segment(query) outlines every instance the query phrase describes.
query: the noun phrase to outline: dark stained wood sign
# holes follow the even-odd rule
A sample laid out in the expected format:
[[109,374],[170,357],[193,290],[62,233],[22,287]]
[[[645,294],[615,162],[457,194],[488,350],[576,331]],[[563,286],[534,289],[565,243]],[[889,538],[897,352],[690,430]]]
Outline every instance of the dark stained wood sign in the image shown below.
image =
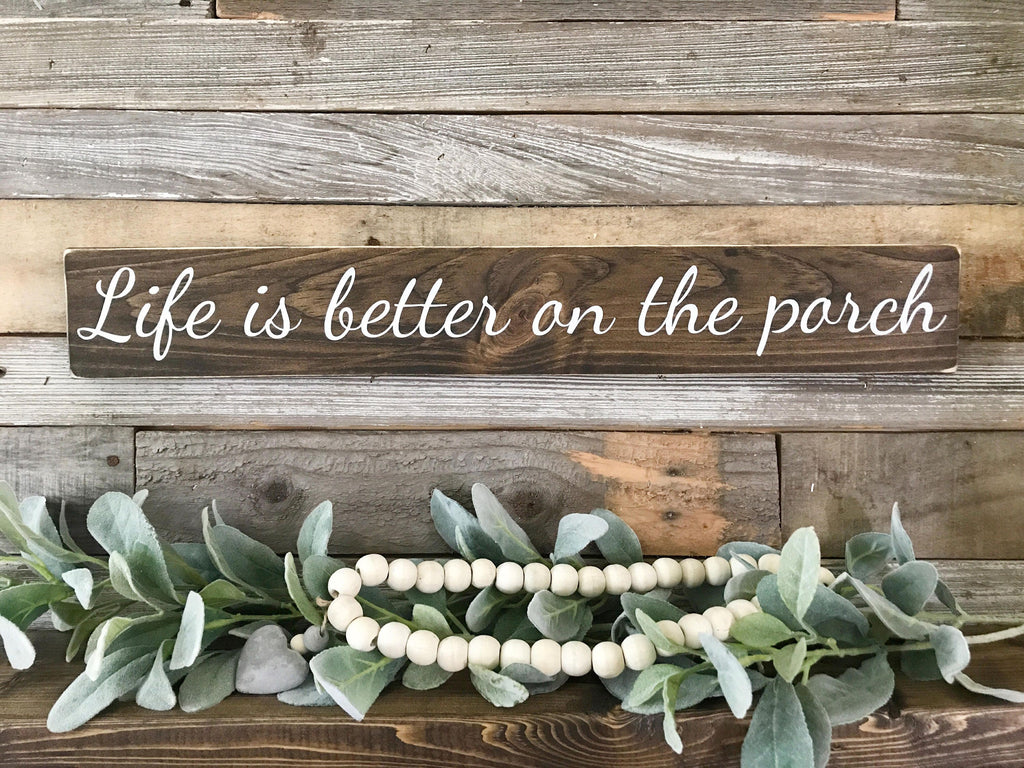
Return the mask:
[[65,256],[71,369],[84,377],[400,374],[613,374],[638,373],[906,372],[951,370],[956,364],[959,253],[951,246],[635,247],[397,247],[71,250]]

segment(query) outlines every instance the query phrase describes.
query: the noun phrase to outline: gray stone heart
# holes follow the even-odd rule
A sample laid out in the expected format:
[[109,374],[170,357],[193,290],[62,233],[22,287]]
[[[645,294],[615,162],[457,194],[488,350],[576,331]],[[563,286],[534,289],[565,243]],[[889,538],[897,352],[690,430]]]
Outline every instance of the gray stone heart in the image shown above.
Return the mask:
[[236,690],[241,693],[252,694],[274,694],[295,688],[303,683],[309,675],[309,667],[303,656],[289,647],[289,635],[278,625],[266,625],[254,631],[244,645],[239,658],[236,674]]

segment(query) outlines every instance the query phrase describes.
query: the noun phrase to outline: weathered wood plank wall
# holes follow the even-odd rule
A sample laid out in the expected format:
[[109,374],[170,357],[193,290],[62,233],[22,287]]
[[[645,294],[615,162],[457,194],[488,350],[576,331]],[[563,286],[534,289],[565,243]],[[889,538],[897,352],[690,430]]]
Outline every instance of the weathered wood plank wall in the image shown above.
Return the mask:
[[756,204],[928,204],[1024,202],[1024,115],[796,115],[772,116],[586,115],[420,115],[182,112],[81,110],[0,110],[0,196],[302,202],[534,205]]
[[[1004,23],[680,22],[581,23],[408,21],[320,22],[236,22],[222,20],[142,23],[101,19],[47,22],[0,20],[0,71],[6,72],[0,107],[333,111],[510,112],[932,113],[1020,111],[1024,80],[1024,60],[1019,53],[1024,24]],[[954,39],[957,56],[935,55]]]

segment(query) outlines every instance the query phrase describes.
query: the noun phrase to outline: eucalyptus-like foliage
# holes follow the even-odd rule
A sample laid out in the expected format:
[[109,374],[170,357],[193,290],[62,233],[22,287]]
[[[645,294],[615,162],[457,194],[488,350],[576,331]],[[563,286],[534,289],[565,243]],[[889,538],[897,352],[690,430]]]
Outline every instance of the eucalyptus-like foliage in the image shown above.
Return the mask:
[[[957,683],[973,691],[1024,704],[1024,693],[980,685],[966,675],[971,645],[1024,634],[1024,626],[966,637],[962,628],[984,620],[964,613],[932,565],[919,560],[894,505],[890,533],[858,533],[846,544],[846,568],[829,587],[819,583],[820,547],[813,528],[796,530],[780,551],[755,542],[729,542],[717,554],[738,564],[725,587],[662,589],[643,594],[562,597],[547,591],[509,596],[490,586],[473,594],[394,592],[364,587],[357,596],[366,616],[430,631],[439,636],[489,634],[500,640],[617,641],[632,633],[646,634],[660,654],[657,663],[641,672],[629,671],[604,683],[628,711],[662,717],[666,742],[678,753],[684,749],[675,725],[676,712],[721,696],[738,719],[753,713],[742,751],[742,768],[785,765],[795,768],[822,768],[828,761],[832,727],[859,721],[884,704],[893,693],[895,664],[912,677]],[[299,531],[295,554],[280,555],[222,520],[215,508],[202,511],[203,544],[163,543],[141,509],[147,495],[104,494],[90,509],[86,525],[107,556],[89,556],[70,536],[64,516],[54,525],[40,496],[18,501],[9,486],[0,482],[0,533],[19,554],[4,558],[28,565],[35,577],[19,582],[7,578],[0,592],[0,638],[11,666],[24,670],[36,660],[26,628],[47,610],[68,639],[67,661],[83,656],[86,668],[53,705],[47,725],[56,732],[76,728],[121,698],[151,709],[197,712],[215,705],[233,693],[242,644],[258,627],[275,623],[290,633],[326,632],[326,646],[310,659],[311,678],[277,698],[296,706],[338,705],[360,720],[383,690],[396,679],[410,689],[430,691],[451,677],[437,665],[420,666],[349,647],[325,620],[328,577],[345,563],[327,555],[334,518],[329,501],[315,507]],[[547,559],[486,486],[471,488],[476,514],[435,490],[428,509],[441,536],[461,557],[581,565],[597,551],[607,561],[627,565],[643,559],[638,536],[608,509],[563,516],[552,553]],[[468,672],[475,689],[494,706],[510,707],[558,688],[568,679],[518,663],[494,670],[470,664]],[[696,650],[669,638],[657,624],[716,603],[756,597],[763,610],[735,621],[725,642],[704,634]],[[778,573],[767,573],[749,564],[767,553],[779,553]],[[816,666],[828,659],[827,673]]]

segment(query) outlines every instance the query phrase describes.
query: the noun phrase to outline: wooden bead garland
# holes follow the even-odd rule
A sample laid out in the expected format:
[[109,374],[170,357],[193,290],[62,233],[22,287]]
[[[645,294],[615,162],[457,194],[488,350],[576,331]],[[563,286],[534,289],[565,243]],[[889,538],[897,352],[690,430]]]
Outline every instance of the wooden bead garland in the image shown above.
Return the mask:
[[[606,594],[618,595],[629,591],[646,592],[656,588],[695,587],[705,583],[721,585],[738,572],[754,568],[777,573],[779,556],[769,552],[757,560],[740,554],[731,561],[715,556],[703,560],[662,558],[629,566],[610,564],[603,569],[587,565],[578,569],[564,562],[549,568],[541,563],[518,564],[509,561],[496,565],[488,559],[413,562],[403,557],[389,562],[382,556],[373,554],[361,557],[354,568],[341,568],[328,579],[328,591],[334,598],[327,607],[325,622],[346,635],[347,644],[360,651],[379,650],[386,658],[406,658],[415,665],[428,666],[435,663],[447,672],[459,672],[473,663],[492,670],[514,664],[529,664],[550,677],[563,672],[576,678],[592,671],[602,678],[616,677],[626,670],[643,671],[664,655],[644,633],[628,635],[621,643],[603,641],[592,648],[578,639],[561,643],[544,637],[532,644],[516,638],[503,643],[488,635],[438,637],[432,630],[412,629],[405,621],[381,623],[365,615],[356,597],[361,587],[385,584],[399,592],[415,588],[427,594],[446,589],[452,593],[495,586],[501,593],[536,592],[547,589],[560,596],[576,594],[588,598]],[[677,621],[663,620],[656,623],[659,630],[669,641],[693,650],[702,649],[701,636],[707,633],[722,641],[728,640],[734,622],[761,609],[755,599],[734,599],[726,605],[710,607],[702,613],[687,613]],[[291,639],[293,649],[314,654],[327,646],[327,636],[320,627],[312,627]],[[823,567],[818,580],[828,586],[836,577]]]

